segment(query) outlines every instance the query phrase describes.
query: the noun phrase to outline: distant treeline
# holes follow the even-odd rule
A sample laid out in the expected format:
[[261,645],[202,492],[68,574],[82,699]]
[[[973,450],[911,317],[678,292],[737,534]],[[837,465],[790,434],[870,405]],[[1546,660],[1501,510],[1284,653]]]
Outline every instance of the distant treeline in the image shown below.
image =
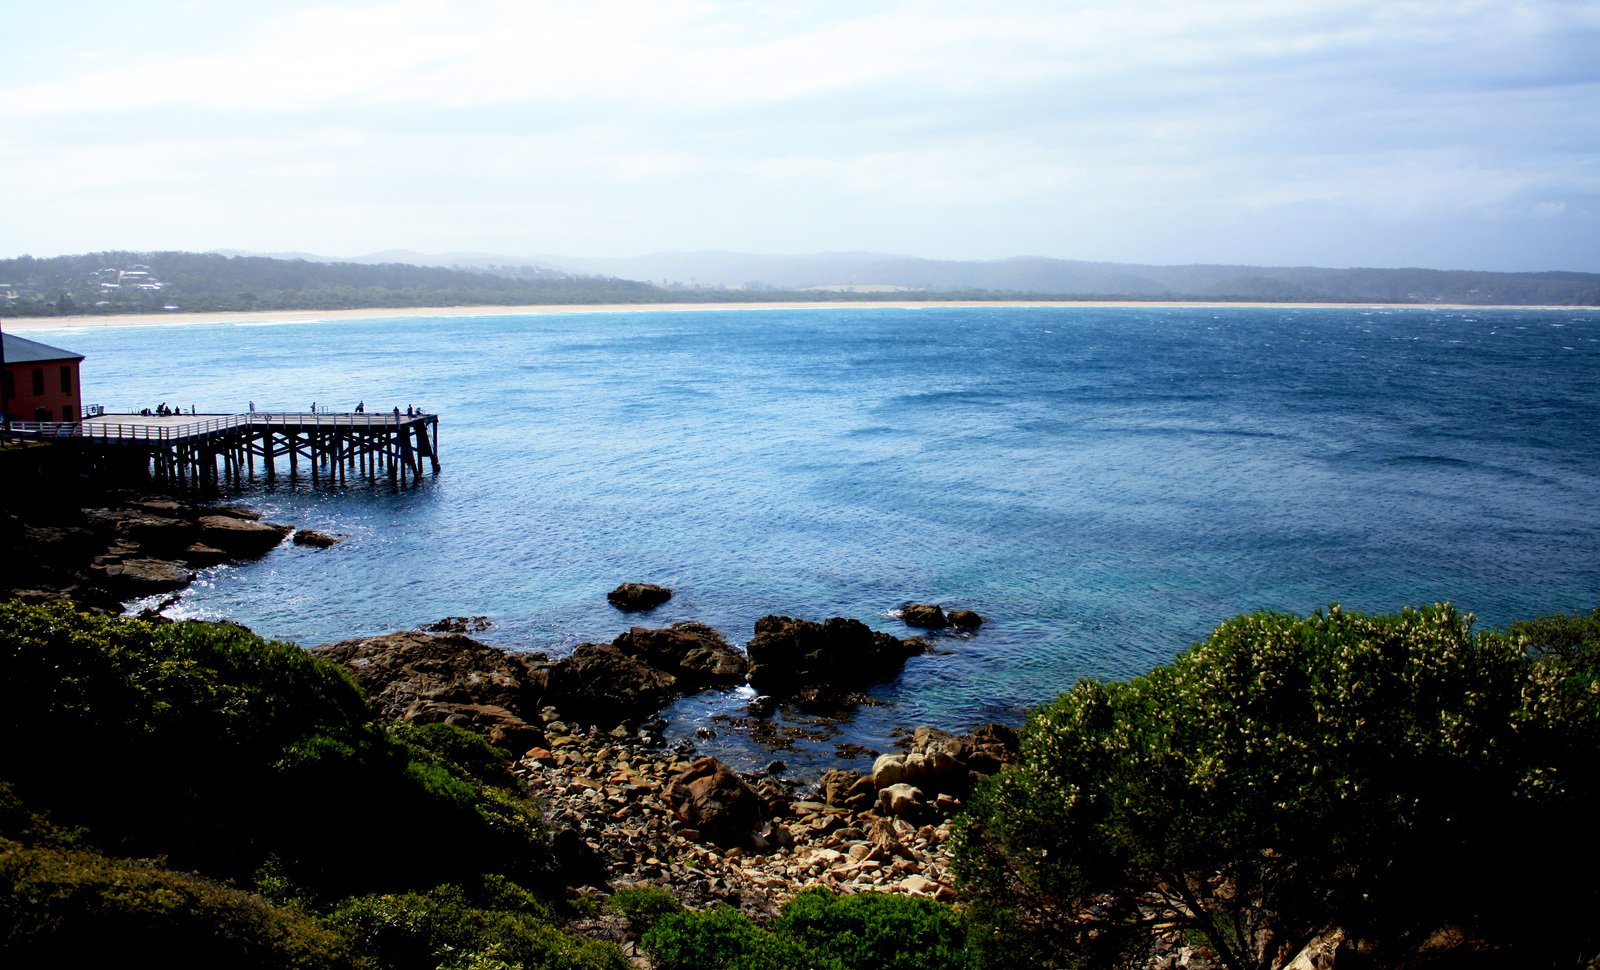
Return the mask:
[[194,311],[312,310],[394,307],[649,302],[667,299],[664,293],[650,284],[609,278],[552,274],[531,277],[399,264],[368,265],[178,252],[105,252],[82,255],[0,260],[0,313],[18,316]]
[[[1581,306],[1600,305],[1600,274],[1568,272],[1508,273],[1414,269],[1343,269],[1218,266],[1152,266],[1032,259],[969,263],[872,256],[746,257],[723,254],[685,254],[709,285],[669,287],[610,275],[584,275],[536,266],[441,267],[392,262],[378,264],[176,252],[103,252],[84,255],[0,260],[0,315],[33,316],[189,311],[317,310],[402,307],[694,302],[834,301],[897,302],[951,299],[1150,300]],[[657,278],[666,267],[621,260],[604,262],[606,271]],[[817,287],[842,279],[908,287],[892,292],[859,292]],[[722,277],[746,280],[732,287]]]

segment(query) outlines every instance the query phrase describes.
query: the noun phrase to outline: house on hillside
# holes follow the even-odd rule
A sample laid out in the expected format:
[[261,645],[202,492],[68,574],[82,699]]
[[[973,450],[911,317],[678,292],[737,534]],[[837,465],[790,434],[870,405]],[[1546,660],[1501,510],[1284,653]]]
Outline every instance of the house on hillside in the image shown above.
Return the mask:
[[83,355],[3,332],[0,336],[0,360],[4,364],[0,380],[0,409],[13,420],[57,421],[78,422],[81,417],[81,395],[79,371]]

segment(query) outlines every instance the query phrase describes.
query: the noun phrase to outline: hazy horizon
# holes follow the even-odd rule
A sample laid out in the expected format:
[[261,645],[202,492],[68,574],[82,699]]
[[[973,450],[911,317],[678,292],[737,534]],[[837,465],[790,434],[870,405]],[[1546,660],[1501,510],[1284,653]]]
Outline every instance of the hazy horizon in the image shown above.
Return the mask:
[[759,255],[868,253],[940,260],[1056,259],[1147,264],[1600,272],[1600,7],[1578,0],[1410,5],[1323,0],[1267,7],[1222,0],[981,6],[956,2],[760,5],[723,0],[669,0],[656,4],[293,0],[270,8],[207,7],[183,0],[57,4],[20,0],[0,12],[12,49],[0,68],[8,124],[0,155],[12,189],[0,250],[39,256],[114,250],[305,252],[349,259],[390,249],[603,258],[714,251]]

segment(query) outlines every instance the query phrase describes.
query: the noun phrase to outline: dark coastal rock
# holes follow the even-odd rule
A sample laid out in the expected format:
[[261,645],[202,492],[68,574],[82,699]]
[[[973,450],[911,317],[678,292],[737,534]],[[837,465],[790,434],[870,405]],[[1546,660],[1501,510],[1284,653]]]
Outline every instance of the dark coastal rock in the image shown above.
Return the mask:
[[428,632],[441,633],[459,633],[463,634],[484,632],[492,628],[493,624],[487,616],[477,615],[473,616],[457,616],[447,617],[433,623],[424,625],[421,629]]
[[592,724],[613,725],[636,721],[658,710],[682,691],[676,677],[610,645],[578,644],[572,655],[548,667],[548,700],[567,717]]
[[111,593],[128,596],[140,596],[180,589],[193,580],[193,573],[179,564],[171,561],[146,558],[130,558],[98,565],[91,571]]
[[714,687],[734,687],[744,682],[747,666],[745,659],[713,628],[693,621],[681,621],[666,629],[633,628],[617,637],[612,644],[619,652],[636,658],[652,667],[672,674],[678,681],[680,690],[690,691]]
[[981,775],[989,775],[998,772],[1003,767],[1018,761],[1020,754],[1020,735],[1016,729],[999,723],[990,723],[981,726],[971,733],[958,738],[961,744],[957,756],[973,771]]
[[138,546],[152,553],[171,553],[185,548],[195,542],[199,534],[199,528],[194,521],[171,516],[158,515],[143,511],[124,512],[116,521],[114,532],[117,540]]
[[214,506],[207,509],[207,514],[224,516],[249,521],[260,521],[263,515],[255,510],[240,506]]
[[685,771],[673,777],[666,788],[666,799],[680,825],[698,834],[699,839],[725,846],[747,843],[765,818],[764,800],[733,771],[715,758],[706,757],[696,761]]
[[637,612],[650,610],[669,600],[672,595],[672,590],[658,585],[627,582],[620,585],[607,594],[607,599],[614,607],[626,612]]
[[178,554],[178,558],[192,566],[203,567],[217,565],[228,560],[228,554],[217,548],[197,542],[187,547]]
[[750,683],[761,692],[787,698],[809,691],[817,695],[813,699],[818,701],[897,676],[908,658],[926,651],[926,643],[918,638],[903,639],[874,631],[857,620],[835,617],[821,623],[781,616],[766,616],[755,624],[755,635],[747,645]]
[[312,648],[312,654],[345,666],[381,716],[391,719],[447,720],[464,706],[498,707],[525,721],[537,715],[545,690],[547,674],[535,665],[542,655],[527,656],[512,654],[461,635],[432,635],[413,630],[331,643]]
[[939,604],[905,604],[902,609],[902,620],[909,626],[930,629],[942,629],[951,623]]
[[958,630],[968,632],[977,630],[984,622],[983,617],[974,611],[965,609],[957,609],[946,612],[946,616],[951,626]]
[[278,545],[293,529],[289,526],[271,524],[225,514],[213,514],[200,517],[198,523],[200,529],[199,540],[207,545],[220,549],[232,557],[245,558],[257,558]]
[[300,528],[293,533],[292,541],[295,545],[316,548],[329,548],[341,542],[340,537],[310,529]]

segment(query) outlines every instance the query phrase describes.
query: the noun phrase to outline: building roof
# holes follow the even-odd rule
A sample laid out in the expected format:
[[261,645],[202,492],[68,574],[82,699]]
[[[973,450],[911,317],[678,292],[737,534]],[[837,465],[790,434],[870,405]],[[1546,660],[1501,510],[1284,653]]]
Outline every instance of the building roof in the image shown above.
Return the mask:
[[3,356],[6,364],[83,359],[83,355],[4,332],[0,337],[3,342]]

